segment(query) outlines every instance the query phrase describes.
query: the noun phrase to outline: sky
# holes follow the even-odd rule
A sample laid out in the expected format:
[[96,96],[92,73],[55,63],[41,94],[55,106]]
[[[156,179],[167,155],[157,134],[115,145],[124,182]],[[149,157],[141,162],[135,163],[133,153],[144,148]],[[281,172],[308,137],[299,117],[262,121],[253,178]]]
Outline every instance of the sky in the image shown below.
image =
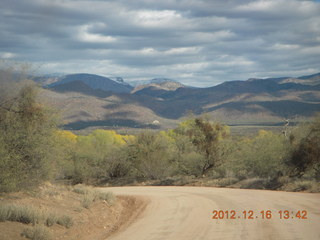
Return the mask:
[[39,73],[89,73],[112,77],[119,76],[128,82],[135,80],[145,80],[155,78],[172,78],[190,86],[204,87],[213,86],[228,80],[244,80],[250,78],[261,78],[287,76],[296,77],[320,72],[320,1],[285,0],[123,0],[0,0],[0,60],[30,63],[38,69]]

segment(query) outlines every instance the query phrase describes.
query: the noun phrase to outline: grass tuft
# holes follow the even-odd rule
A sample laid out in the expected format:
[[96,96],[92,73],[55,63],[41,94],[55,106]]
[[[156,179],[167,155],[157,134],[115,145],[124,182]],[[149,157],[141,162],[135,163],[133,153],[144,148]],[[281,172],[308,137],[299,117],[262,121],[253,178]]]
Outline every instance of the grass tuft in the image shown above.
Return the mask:
[[81,202],[82,207],[89,209],[95,200],[95,197],[91,194],[84,194],[82,199]]
[[57,224],[58,219],[56,215],[51,213],[46,217],[44,224],[49,227],[55,224],[56,222]]
[[57,219],[56,223],[67,228],[69,228],[73,226],[73,219],[69,216],[64,215],[64,216],[61,217]]
[[48,240],[52,239],[52,236],[48,229],[45,226],[41,225],[36,225],[36,226],[24,229],[20,236],[22,236],[29,239],[34,240]]
[[115,195],[111,192],[99,192],[99,199],[106,201],[111,205],[113,205],[115,203],[116,199]]

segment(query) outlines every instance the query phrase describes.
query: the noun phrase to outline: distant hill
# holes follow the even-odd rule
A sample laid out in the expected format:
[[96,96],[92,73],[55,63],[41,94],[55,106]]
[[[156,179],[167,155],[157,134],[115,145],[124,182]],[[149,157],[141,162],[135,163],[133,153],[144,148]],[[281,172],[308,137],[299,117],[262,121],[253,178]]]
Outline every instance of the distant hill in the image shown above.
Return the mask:
[[[83,129],[89,127],[127,127],[142,128],[149,127],[164,128],[171,127],[179,120],[191,112],[195,115],[206,113],[215,119],[232,125],[243,124],[259,124],[263,123],[274,124],[280,124],[285,118],[310,117],[320,110],[320,89],[319,74],[294,78],[290,77],[284,77],[264,79],[249,79],[245,81],[229,81],[209,88],[194,88],[185,86],[179,82],[168,79],[151,79],[148,84],[141,85],[134,88],[127,86],[123,81],[115,81],[95,75],[75,74],[66,76],[57,82],[50,85],[52,102],[59,102],[59,107],[63,109],[66,127],[75,129]],[[151,125],[155,120],[160,122],[157,126]]]
[[[227,121],[231,120],[236,121],[240,115],[247,115],[253,121],[258,121],[259,115],[263,115],[265,119],[279,119],[296,115],[309,116],[320,110],[320,85],[313,86],[293,83],[289,83],[281,84],[273,81],[261,80],[259,79],[255,80],[251,80],[245,81],[232,81],[223,83],[214,87],[193,89],[194,88],[179,88],[173,92],[161,93],[162,98],[161,101],[154,101],[150,100],[146,102],[150,108],[162,116],[169,118],[181,118],[187,111],[191,111],[196,114],[208,113],[213,116],[218,116],[222,120]],[[297,107],[304,103],[305,112],[297,111],[288,111],[288,107],[294,108],[296,102]],[[291,101],[290,105],[278,104],[282,101]],[[260,107],[252,108],[253,103]]]
[[[72,91],[68,91],[58,92],[53,89],[44,89],[41,93],[41,95],[48,105],[52,106],[59,110],[63,118],[63,125],[65,129],[74,130],[79,130],[95,128],[119,129],[128,128],[136,129],[147,128],[157,129],[163,125],[168,126],[174,126],[174,121],[160,117],[150,109],[146,107],[133,96],[126,93],[114,93],[110,92],[105,96],[97,97],[87,93],[75,92],[73,87]],[[157,124],[153,124],[156,121],[162,125]],[[82,87],[80,90],[83,91]]]
[[[58,85],[62,85],[68,83],[75,82],[79,82],[80,81],[88,86],[93,89],[97,89],[102,90],[107,92],[108,91],[120,93],[124,92],[125,93],[129,93],[134,88],[129,85],[125,84],[123,84],[117,80],[117,82],[112,80],[108,78],[97,75],[91,74],[71,74],[63,77],[57,81],[53,83],[48,85],[47,87],[50,88],[56,87]],[[62,90],[61,87],[60,90]]]

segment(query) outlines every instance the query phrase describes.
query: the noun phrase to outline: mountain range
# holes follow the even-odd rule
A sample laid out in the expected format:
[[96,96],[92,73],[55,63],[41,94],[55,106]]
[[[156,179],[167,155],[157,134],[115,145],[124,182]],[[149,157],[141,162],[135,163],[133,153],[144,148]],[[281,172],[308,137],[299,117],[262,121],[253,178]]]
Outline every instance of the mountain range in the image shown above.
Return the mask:
[[316,112],[320,112],[320,73],[312,75],[299,77],[285,77],[262,79],[249,79],[245,81],[228,81],[213,87],[203,88],[190,87],[170,79],[157,78],[141,82],[136,82],[133,86],[127,83],[120,77],[113,79],[91,74],[78,74],[64,75],[53,78],[51,76],[34,78],[45,86],[44,92],[50,103],[62,111],[65,128],[76,130],[91,128],[155,128],[164,129],[175,126],[180,119],[185,117],[191,113],[195,115],[208,114],[214,119],[231,125],[244,124],[278,124],[287,119],[307,118],[313,116]]

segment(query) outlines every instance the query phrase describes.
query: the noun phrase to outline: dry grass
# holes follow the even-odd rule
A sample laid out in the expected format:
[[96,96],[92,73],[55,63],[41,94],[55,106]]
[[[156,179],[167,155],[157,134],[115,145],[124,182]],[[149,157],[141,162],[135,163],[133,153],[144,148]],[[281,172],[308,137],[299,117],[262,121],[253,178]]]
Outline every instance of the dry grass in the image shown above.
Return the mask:
[[36,224],[42,222],[44,217],[42,213],[38,210],[32,207],[28,206],[24,206],[12,204],[3,204],[1,205],[0,206],[0,221],[7,221],[18,222],[28,224]]
[[57,219],[56,223],[67,228],[69,228],[73,226],[73,220],[70,216],[64,215],[63,216]]
[[82,199],[81,202],[82,207],[89,209],[95,200],[95,196],[92,194],[87,194],[89,193],[85,194],[84,194]]
[[52,213],[48,213],[40,210],[33,207],[21,205],[13,204],[0,204],[0,222],[9,221],[14,222],[18,222],[26,224],[43,224],[47,226],[51,226],[55,224],[58,224],[67,228],[71,227],[73,222],[71,217],[65,215],[60,217]]

